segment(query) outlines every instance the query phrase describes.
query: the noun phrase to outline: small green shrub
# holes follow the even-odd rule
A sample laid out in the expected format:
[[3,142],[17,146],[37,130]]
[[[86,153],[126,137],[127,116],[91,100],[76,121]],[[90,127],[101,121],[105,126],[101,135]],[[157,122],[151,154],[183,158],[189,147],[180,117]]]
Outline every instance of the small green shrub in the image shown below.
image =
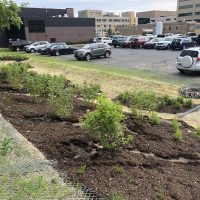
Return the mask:
[[4,156],[5,156],[9,153],[12,152],[13,148],[12,149],[11,143],[12,139],[6,138],[5,138],[1,141],[0,142],[0,153]]
[[158,99],[155,94],[154,92],[148,91],[138,91],[132,92],[126,91],[118,96],[117,98],[120,102],[129,106],[135,107],[137,109],[142,110],[146,110],[151,111],[156,110],[156,109],[158,105]]
[[60,118],[64,118],[69,116],[70,115],[73,108],[72,99],[73,101],[74,94],[74,90],[73,88],[69,88],[67,89],[59,90],[58,94],[54,95],[50,95],[49,100],[50,105],[51,105],[55,112]]
[[111,194],[108,198],[108,200],[124,200],[124,199],[121,195],[117,193],[115,193]]
[[157,197],[162,200],[166,199],[165,198],[165,190],[161,189],[163,188],[156,187],[154,188],[156,197]]
[[192,108],[194,104],[193,103],[191,99],[187,99],[189,100],[185,100],[184,105],[184,107],[188,108]]
[[174,104],[175,108],[180,109],[181,109],[182,105],[181,102],[177,101],[174,101]]
[[152,111],[152,115],[151,113],[150,119],[153,125],[159,125],[160,123],[160,119],[157,113],[153,112]]
[[180,129],[180,124],[177,119],[173,119],[172,122],[172,127],[174,134],[174,139],[178,141],[182,139],[183,135],[181,130]]
[[14,61],[19,62],[24,61],[30,59],[24,56],[18,55],[2,55],[4,56],[0,56],[0,61]]
[[125,119],[125,115],[123,114],[121,106],[112,102],[112,101],[108,99],[104,96],[101,96],[97,98],[97,107],[95,111],[87,113],[84,119],[82,120],[84,127],[90,131],[92,137],[100,141],[100,143],[103,147],[108,148],[113,148],[117,147],[122,144],[126,144],[127,143],[133,139],[134,138],[130,135],[126,138],[124,132],[124,127],[122,123]]
[[84,82],[83,86],[82,87],[80,86],[79,85],[78,89],[80,93],[80,95],[84,100],[89,102],[96,99],[99,95],[100,91],[101,93],[100,85],[91,83]]
[[145,116],[143,114],[140,110],[136,109],[133,105],[131,108],[131,113],[134,118],[137,122],[137,123],[141,124],[139,123],[143,123],[141,122],[143,121]]
[[27,78],[28,74],[28,70],[30,67],[30,65],[22,63],[17,63],[13,64],[7,65],[1,68],[0,72],[1,76],[0,74],[1,79],[8,81],[11,87],[15,89],[22,89],[24,88],[24,84]]
[[113,169],[114,173],[119,174],[125,173],[124,172],[124,167],[119,165],[118,163],[117,165],[113,167]]
[[87,166],[85,165],[83,165],[79,167],[76,171],[77,174],[81,175],[85,174],[86,170],[87,170]]
[[200,126],[199,126],[195,129],[194,133],[198,140],[200,140]]

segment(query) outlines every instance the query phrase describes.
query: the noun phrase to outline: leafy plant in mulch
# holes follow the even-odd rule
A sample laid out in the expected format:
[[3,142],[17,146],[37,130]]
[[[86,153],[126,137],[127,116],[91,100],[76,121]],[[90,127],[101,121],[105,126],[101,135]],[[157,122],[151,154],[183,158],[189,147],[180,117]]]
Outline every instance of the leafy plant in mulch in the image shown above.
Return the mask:
[[30,67],[30,65],[28,64],[21,63],[17,63],[15,64],[10,64],[2,67],[0,71],[0,78],[3,80],[8,81],[9,85],[13,88],[15,89],[19,89],[19,90],[24,88],[24,84],[26,81],[28,74],[28,70]]
[[152,112],[150,116],[150,120],[153,125],[159,125],[160,123],[160,119],[157,113],[153,112]]
[[20,62],[30,59],[24,56],[18,55],[2,55],[4,56],[0,56],[0,61],[13,61]]
[[191,99],[186,99],[182,97],[173,98],[166,95],[162,97],[157,97],[154,92],[148,91],[136,91],[130,92],[132,91],[127,91],[125,92],[120,94],[117,98],[118,101],[124,105],[126,105],[130,107],[134,107],[136,109],[144,110],[153,111],[161,109],[166,106],[173,106],[177,109],[185,108],[189,108],[188,109],[193,107],[193,103]]
[[182,139],[183,135],[183,134],[180,128],[180,124],[177,119],[173,119],[172,122],[172,126],[174,137],[174,139],[178,141]]
[[87,166],[86,165],[82,165],[79,167],[78,168],[76,171],[76,173],[80,175],[85,174],[86,170],[87,170]]
[[84,82],[83,86],[78,86],[77,90],[78,90],[80,97],[82,97],[85,101],[89,102],[96,99],[99,95],[100,92],[101,94],[101,89],[99,84],[96,84]]
[[122,107],[118,104],[113,103],[112,101],[108,99],[104,96],[99,96],[97,100],[96,110],[92,112],[87,113],[83,120],[82,119],[83,125],[84,127],[89,130],[91,135],[94,139],[99,140],[101,145],[105,148],[111,149],[120,146],[121,144],[125,144],[133,140],[133,136],[129,135],[126,137],[124,133],[124,126],[122,122],[125,120],[125,116],[122,111]]
[[195,129],[194,134],[199,141],[200,139],[200,126],[199,126]]
[[124,199],[121,195],[117,193],[115,193],[111,194],[108,198],[108,200],[124,200]]
[[74,88],[69,88],[67,89],[61,89],[56,93],[58,94],[50,94],[49,98],[48,100],[51,106],[54,110],[57,115],[61,118],[63,118],[68,117],[73,109],[73,100],[75,92]]
[[125,169],[124,171],[124,167],[118,164],[114,166],[113,169],[114,173],[119,174],[120,174],[124,173]]

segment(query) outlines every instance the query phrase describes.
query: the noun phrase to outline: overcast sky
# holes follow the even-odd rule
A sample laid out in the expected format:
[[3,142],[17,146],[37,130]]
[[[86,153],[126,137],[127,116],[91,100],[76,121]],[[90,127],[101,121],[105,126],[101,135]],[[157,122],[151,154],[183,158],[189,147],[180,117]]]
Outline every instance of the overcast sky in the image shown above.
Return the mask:
[[113,11],[117,13],[121,12],[122,11],[136,11],[159,10],[176,10],[177,2],[177,0],[169,0],[165,1],[161,0],[13,0],[19,4],[23,2],[28,2],[30,3],[30,7],[36,7],[57,8],[65,8],[70,7],[74,8],[77,13],[78,10],[89,9],[98,9],[108,11]]

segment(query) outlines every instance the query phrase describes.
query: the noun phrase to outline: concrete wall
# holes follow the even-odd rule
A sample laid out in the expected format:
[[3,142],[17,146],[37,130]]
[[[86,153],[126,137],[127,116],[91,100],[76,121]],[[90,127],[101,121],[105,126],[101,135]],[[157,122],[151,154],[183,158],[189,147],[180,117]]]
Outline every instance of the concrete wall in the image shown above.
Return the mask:
[[76,42],[89,41],[90,39],[95,37],[95,27],[46,27],[46,32],[44,33],[29,33],[28,27],[25,28],[26,36],[27,40],[36,41],[41,41],[45,40],[46,41],[50,41],[50,38],[55,38],[57,42]]

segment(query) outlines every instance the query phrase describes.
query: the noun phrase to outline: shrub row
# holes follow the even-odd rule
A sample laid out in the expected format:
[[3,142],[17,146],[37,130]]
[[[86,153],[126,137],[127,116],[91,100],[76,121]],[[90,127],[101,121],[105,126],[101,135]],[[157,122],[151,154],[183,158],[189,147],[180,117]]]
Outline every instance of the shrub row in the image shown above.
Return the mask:
[[19,62],[24,61],[30,59],[24,56],[18,55],[3,55],[5,56],[0,56],[0,61],[14,61]]
[[170,105],[173,106],[178,109],[183,108],[181,107],[188,108],[192,108],[193,105],[192,100],[185,99],[182,97],[173,98],[166,95],[162,97],[157,97],[154,92],[148,91],[137,91],[131,92],[127,91],[125,92],[120,94],[117,98],[118,101],[124,105],[131,106],[129,107],[133,107],[136,109],[152,111],[154,111]]

